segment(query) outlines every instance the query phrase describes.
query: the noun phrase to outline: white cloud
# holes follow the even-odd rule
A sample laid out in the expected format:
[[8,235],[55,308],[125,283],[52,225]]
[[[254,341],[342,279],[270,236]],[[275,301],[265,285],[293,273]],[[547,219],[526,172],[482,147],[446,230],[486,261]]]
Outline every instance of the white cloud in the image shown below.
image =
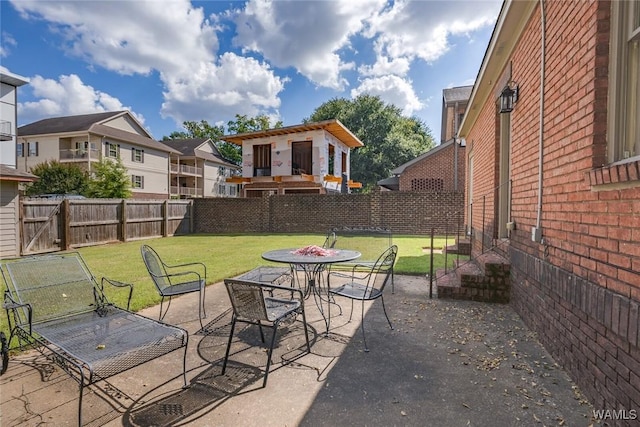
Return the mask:
[[379,76],[393,74],[393,75],[404,76],[409,72],[410,66],[410,60],[405,57],[391,59],[385,56],[379,56],[375,64],[371,65],[363,65],[358,68],[358,70],[361,76]]
[[[193,7],[188,0],[156,1],[86,1],[58,2],[21,0],[12,4],[26,18],[44,20],[56,25],[52,29],[64,37],[66,54],[84,59],[92,69],[96,66],[125,75],[148,75],[156,70],[164,86],[163,94],[165,98],[161,112],[164,117],[171,117],[178,125],[187,120],[207,120],[211,122],[233,118],[234,114],[273,113],[280,103],[279,95],[288,79],[277,77],[268,64],[227,54],[217,57],[219,44],[215,31],[220,28],[219,23],[206,20],[202,9]],[[65,107],[48,98],[24,105],[24,111],[34,116],[39,107],[42,115],[89,113],[96,108],[87,95],[82,103],[77,103],[72,107]],[[74,90],[62,82],[68,76],[62,76],[58,90]],[[100,94],[102,105],[109,105],[106,93],[93,91]],[[74,97],[79,92],[73,91],[67,97]]]
[[411,81],[394,75],[389,75],[377,77],[367,78],[363,80],[359,87],[352,90],[350,95],[354,98],[362,94],[378,95],[382,100],[397,107],[402,109],[404,115],[411,116],[417,111],[422,109],[424,105],[415,94]]
[[[95,89],[89,85],[85,85],[76,74],[60,76],[59,80],[47,79],[38,75],[32,77],[28,86],[39,100],[31,102],[18,103],[18,112],[21,122],[28,123],[39,119],[43,117],[85,114],[108,111],[131,110],[131,107],[125,106],[117,99],[106,93]],[[144,124],[144,117],[132,111],[137,120]]]
[[365,36],[375,38],[376,50],[379,56],[387,56],[393,59],[401,57],[406,57],[411,59],[418,58],[428,62],[434,61],[444,54],[450,47],[448,40],[451,35],[458,35],[469,34],[476,30],[493,24],[497,15],[501,2],[497,0],[460,2],[456,1],[411,1],[401,0],[396,2],[389,8],[385,9],[369,20]]
[[233,42],[247,51],[258,52],[275,66],[281,68],[292,67],[317,85],[342,91],[348,83],[341,73],[346,70],[354,68],[354,64],[340,56],[340,50],[349,47],[351,36],[360,32],[363,28],[363,22],[384,5],[385,0],[363,0],[359,1],[347,0],[325,1],[283,1],[249,0],[244,9],[238,11],[235,20],[237,27],[237,35]]
[[202,63],[199,69],[195,70],[187,77],[171,80],[167,79],[167,88],[161,114],[172,117],[179,122],[193,119],[194,117],[231,118],[236,114],[246,114],[250,116],[260,114],[273,114],[280,105],[279,95],[288,79],[275,76],[269,66],[252,58],[247,58],[226,52],[219,60],[219,65]]
[[12,47],[16,47],[17,43],[15,39],[8,33],[3,31],[1,34],[0,51],[0,57],[4,57],[8,56],[10,52]]
[[205,19],[202,9],[192,7],[188,0],[157,1],[75,1],[69,2],[22,0],[13,3],[14,7],[24,15],[36,19],[43,19],[58,26],[54,29],[64,37],[65,43],[63,47],[68,54],[84,58],[88,62],[122,74],[149,74],[153,69],[165,72],[178,71],[190,66],[194,61],[205,61],[212,60],[218,47],[218,41],[214,30]]

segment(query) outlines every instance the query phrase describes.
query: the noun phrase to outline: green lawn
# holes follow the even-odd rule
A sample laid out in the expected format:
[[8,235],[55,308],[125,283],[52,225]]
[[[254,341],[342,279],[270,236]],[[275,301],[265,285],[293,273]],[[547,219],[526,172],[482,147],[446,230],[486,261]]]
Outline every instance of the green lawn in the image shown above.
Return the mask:
[[[142,261],[140,250],[141,244],[147,244],[153,247],[167,264],[179,264],[198,261],[206,264],[208,284],[219,282],[225,278],[235,276],[251,269],[258,265],[270,264],[261,258],[261,254],[268,250],[283,248],[295,248],[311,244],[323,245],[325,236],[318,234],[238,234],[213,235],[196,234],[192,235],[150,239],[82,248],[78,250],[84,258],[94,275],[99,279],[103,276],[135,285],[131,308],[135,311],[159,303],[159,297]],[[395,269],[396,274],[425,275],[429,270],[429,254],[424,248],[429,246],[430,240],[428,236],[409,236],[399,235],[393,237],[393,243],[398,246],[398,256]],[[387,239],[367,237],[338,238],[337,248],[341,247],[358,250],[363,254],[362,259],[376,259],[387,243]],[[108,289],[108,294],[112,301],[121,306],[126,300],[125,292]],[[444,255],[434,254],[434,269],[444,267]],[[7,319],[4,315],[0,317],[0,330],[7,332]],[[436,238],[433,247],[437,249],[444,247],[445,238]],[[450,237],[450,245],[454,241]],[[454,258],[450,255],[449,262]]]

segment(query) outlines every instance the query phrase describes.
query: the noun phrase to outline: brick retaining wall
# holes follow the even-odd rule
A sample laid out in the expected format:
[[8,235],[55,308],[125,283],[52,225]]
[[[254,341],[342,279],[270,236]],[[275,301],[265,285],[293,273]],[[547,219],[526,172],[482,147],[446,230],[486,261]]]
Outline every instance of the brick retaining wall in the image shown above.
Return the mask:
[[[261,198],[210,198],[194,199],[194,232],[199,233],[267,232],[316,233],[324,233],[330,228],[338,226],[387,227],[395,234],[424,235],[429,234],[433,226],[438,234],[444,234],[448,226],[450,235],[454,233],[458,222],[457,212],[462,212],[464,195],[459,192],[438,193],[382,192],[383,193],[336,195],[294,194],[265,196]],[[461,228],[463,223],[460,217]]]

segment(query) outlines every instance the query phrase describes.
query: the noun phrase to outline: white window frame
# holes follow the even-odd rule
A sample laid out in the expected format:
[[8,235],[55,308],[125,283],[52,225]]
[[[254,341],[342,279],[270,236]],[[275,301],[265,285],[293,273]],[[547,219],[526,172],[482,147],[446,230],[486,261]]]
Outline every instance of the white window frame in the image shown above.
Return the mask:
[[132,162],[143,163],[144,163],[144,150],[133,147],[132,148]]
[[16,146],[16,157],[20,158],[24,157],[25,153],[24,148],[24,143],[17,143]]
[[640,0],[632,1],[612,1],[611,26],[610,75],[608,142],[609,140],[608,153],[609,161],[621,163],[640,160],[640,105]]
[[144,176],[138,175],[132,175],[131,178],[131,182],[132,188],[137,189],[144,189]]
[[109,143],[111,142],[106,142],[106,157],[111,158],[118,158],[119,156],[120,148],[119,144]]

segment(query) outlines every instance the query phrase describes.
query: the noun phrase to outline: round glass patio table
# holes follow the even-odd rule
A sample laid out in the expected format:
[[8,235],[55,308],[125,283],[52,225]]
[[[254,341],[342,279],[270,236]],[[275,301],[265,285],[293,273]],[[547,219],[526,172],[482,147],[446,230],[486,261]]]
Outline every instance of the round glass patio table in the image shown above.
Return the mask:
[[[324,299],[322,293],[323,272],[326,270],[330,271],[331,264],[335,263],[351,261],[360,257],[361,253],[355,250],[341,249],[326,249],[327,255],[306,255],[296,254],[296,251],[301,248],[290,248],[267,251],[261,255],[263,259],[273,262],[290,264],[293,276],[295,279],[295,272],[300,269],[304,272],[305,278],[305,287],[304,289],[305,297],[313,296],[317,306],[325,322],[327,333],[329,332],[329,320],[330,315],[325,316],[323,305]],[[327,292],[326,296],[327,308],[329,311],[331,302],[329,291],[329,284],[328,282],[326,288]]]

